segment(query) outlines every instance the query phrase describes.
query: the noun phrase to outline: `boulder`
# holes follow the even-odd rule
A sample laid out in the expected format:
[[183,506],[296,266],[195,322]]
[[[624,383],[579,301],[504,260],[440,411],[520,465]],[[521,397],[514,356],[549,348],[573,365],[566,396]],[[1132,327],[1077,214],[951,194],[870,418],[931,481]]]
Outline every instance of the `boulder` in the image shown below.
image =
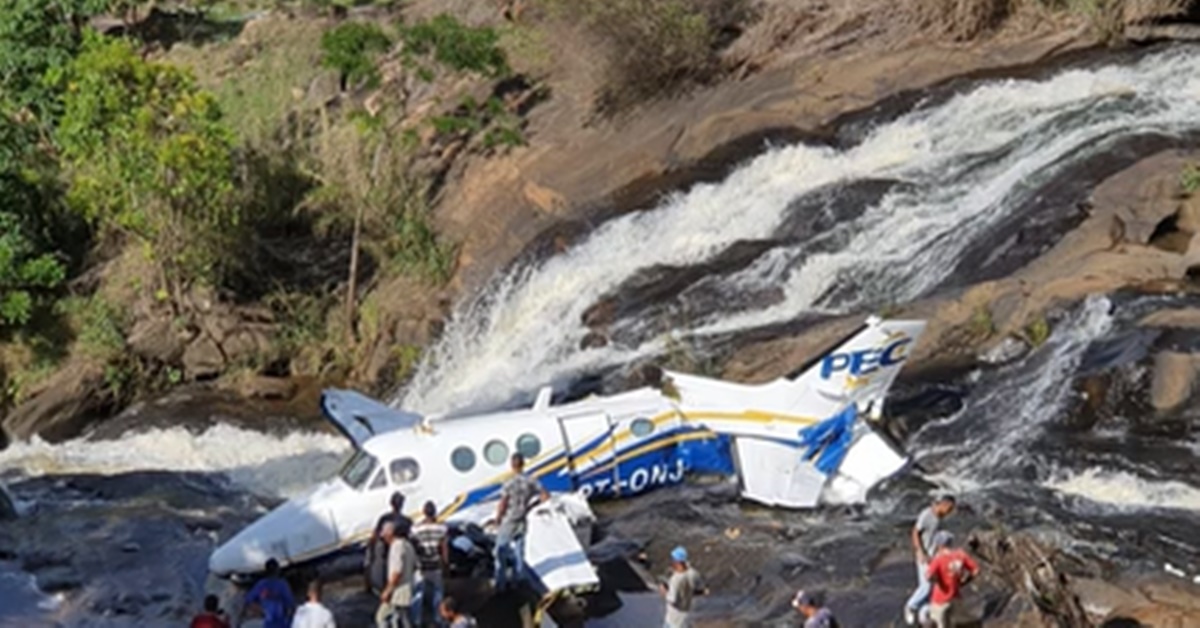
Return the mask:
[[1186,401],[1192,393],[1197,372],[1197,366],[1200,362],[1200,355],[1162,351],[1155,358],[1150,394],[1150,403],[1156,410],[1164,411],[1176,408]]
[[1082,606],[1090,615],[1100,618],[1110,617],[1116,609],[1140,607],[1148,603],[1148,599],[1136,591],[1132,591],[1103,580],[1091,578],[1080,578],[1073,581],[1072,588],[1079,599]]
[[262,325],[244,325],[229,332],[220,343],[221,350],[226,360],[231,363],[242,361],[269,354],[272,350],[271,331],[270,327]]
[[1094,207],[1115,207],[1116,226],[1113,235],[1114,245],[1123,242],[1139,244],[1148,244],[1163,222],[1175,216],[1179,208],[1180,185],[1179,174],[1187,163],[1186,157],[1179,151],[1167,151],[1140,161],[1133,166],[1105,180],[1092,193],[1091,202]]
[[190,379],[208,379],[218,376],[226,365],[225,357],[219,344],[211,336],[202,335],[187,346],[182,357],[182,362],[185,376]]
[[169,317],[161,316],[159,317],[139,319],[133,325],[127,339],[127,344],[133,352],[143,358],[169,364],[177,363],[183,354],[188,335],[180,331]]
[[1185,199],[1180,203],[1177,215],[1176,227],[1180,230],[1192,234],[1200,233],[1200,195],[1194,194]]
[[3,422],[3,430],[14,440],[26,440],[36,435],[50,442],[60,442],[80,435],[94,417],[95,413],[105,406],[109,399],[105,391],[105,372],[101,365],[80,359],[72,361],[60,369],[33,391],[28,399],[11,410]]

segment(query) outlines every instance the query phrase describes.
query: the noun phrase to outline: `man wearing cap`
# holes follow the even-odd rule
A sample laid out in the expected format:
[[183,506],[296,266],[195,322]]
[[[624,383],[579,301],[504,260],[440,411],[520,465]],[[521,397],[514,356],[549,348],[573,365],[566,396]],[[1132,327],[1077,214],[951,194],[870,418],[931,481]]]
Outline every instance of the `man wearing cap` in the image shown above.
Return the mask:
[[815,595],[802,590],[797,593],[792,602],[793,607],[804,619],[803,628],[840,628],[830,609],[820,606]]
[[690,615],[694,596],[707,593],[697,572],[689,566],[687,550],[679,545],[670,554],[672,562],[671,574],[666,584],[660,584],[660,592],[664,595],[666,602],[666,610],[664,620],[664,628],[687,628],[691,626]]
[[933,539],[940,528],[942,520],[950,515],[956,507],[956,499],[951,495],[941,495],[928,507],[921,511],[912,530],[911,536],[917,569],[918,587],[906,603],[904,611],[906,623],[914,626],[920,608],[929,602],[930,584],[926,577],[927,567],[934,552]]
[[952,534],[947,531],[940,531],[934,536],[935,555],[928,565],[926,576],[932,585],[930,617],[937,628],[947,628],[952,625],[950,621],[953,605],[959,594],[960,587],[967,582],[978,573],[978,566],[964,550],[953,548],[954,539]]

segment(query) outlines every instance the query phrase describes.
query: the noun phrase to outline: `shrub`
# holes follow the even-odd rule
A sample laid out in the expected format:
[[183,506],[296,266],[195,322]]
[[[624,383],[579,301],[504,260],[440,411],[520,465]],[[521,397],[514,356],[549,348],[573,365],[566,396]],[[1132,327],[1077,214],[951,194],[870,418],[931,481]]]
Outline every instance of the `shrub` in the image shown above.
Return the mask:
[[17,110],[28,108],[40,116],[52,113],[56,108],[54,89],[44,78],[47,74],[60,73],[79,48],[83,26],[90,16],[104,12],[108,0],[59,0],[52,2],[41,0],[0,0],[0,100],[6,100]]
[[503,77],[511,72],[503,50],[498,46],[499,36],[492,28],[465,26],[451,15],[441,14],[429,20],[399,27],[400,37],[404,44],[405,55],[411,60],[418,56],[431,55],[439,63],[456,71],[477,73],[492,77]]
[[1180,174],[1180,186],[1185,195],[1189,196],[1200,190],[1200,166],[1190,163],[1185,166]]
[[59,312],[66,316],[75,335],[76,341],[85,355],[107,362],[116,360],[125,353],[125,329],[128,323],[128,312],[99,296],[90,297],[71,297],[63,300],[59,305]]
[[66,264],[53,235],[57,213],[57,198],[44,179],[54,174],[36,145],[36,135],[31,128],[0,112],[0,234],[0,330],[21,327],[30,322],[39,306],[51,303],[66,275]]
[[130,42],[90,35],[63,77],[63,114],[55,131],[70,183],[67,198],[71,207],[97,227],[102,234],[139,240],[156,264],[173,295],[190,282],[217,283],[240,257],[235,253],[244,236],[243,216],[235,195],[234,140],[212,95],[195,87],[190,75],[170,65],[145,61]]
[[360,22],[346,22],[324,33],[321,38],[322,65],[336,70],[341,73],[343,90],[349,85],[365,82],[368,87],[374,87],[380,80],[374,57],[379,53],[386,51],[391,45],[390,39],[376,24]]

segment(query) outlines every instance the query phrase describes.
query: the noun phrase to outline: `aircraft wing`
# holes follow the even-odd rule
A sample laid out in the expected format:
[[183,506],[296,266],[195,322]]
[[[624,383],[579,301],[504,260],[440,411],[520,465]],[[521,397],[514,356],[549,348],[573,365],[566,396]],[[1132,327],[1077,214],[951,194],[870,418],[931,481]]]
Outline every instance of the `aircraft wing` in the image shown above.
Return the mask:
[[525,562],[546,589],[546,593],[563,590],[577,591],[594,588],[599,585],[599,578],[587,556],[584,542],[589,542],[594,518],[584,497],[574,494],[555,494],[550,501],[535,508],[528,514],[525,548]]
[[423,420],[423,415],[397,410],[355,391],[350,390],[330,389],[322,393],[321,408],[327,418],[358,447],[372,437],[381,433],[402,429],[410,429],[419,426]]

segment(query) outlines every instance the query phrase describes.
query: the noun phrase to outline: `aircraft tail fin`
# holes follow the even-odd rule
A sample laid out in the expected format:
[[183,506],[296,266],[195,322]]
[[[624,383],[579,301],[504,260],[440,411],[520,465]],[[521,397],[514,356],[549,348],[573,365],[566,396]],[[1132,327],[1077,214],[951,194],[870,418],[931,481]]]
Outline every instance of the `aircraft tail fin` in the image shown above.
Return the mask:
[[797,375],[792,378],[801,390],[819,395],[825,402],[832,402],[840,406],[853,402],[862,407],[882,401],[916,343],[925,326],[925,322],[917,320],[887,320],[871,316],[864,324],[843,340],[832,350],[811,362]]

